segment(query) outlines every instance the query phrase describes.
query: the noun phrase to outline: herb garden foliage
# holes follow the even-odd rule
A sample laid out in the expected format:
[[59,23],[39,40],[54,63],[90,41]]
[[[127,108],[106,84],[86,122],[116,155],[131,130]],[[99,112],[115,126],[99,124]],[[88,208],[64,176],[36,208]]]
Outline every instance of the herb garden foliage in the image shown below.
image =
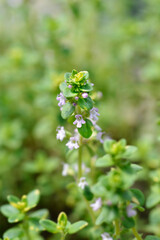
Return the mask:
[[[71,235],[77,233],[82,230],[88,239],[117,240],[127,239],[148,240],[160,240],[160,237],[152,235],[143,236],[143,229],[139,232],[137,228],[138,215],[138,211],[143,212],[144,210],[145,198],[143,193],[140,189],[133,187],[142,168],[139,164],[133,163],[133,161],[137,148],[127,144],[125,138],[118,141],[109,138],[97,123],[100,115],[97,108],[94,105],[94,101],[92,97],[93,84],[89,79],[89,73],[86,71],[79,72],[74,70],[70,73],[65,73],[65,79],[60,85],[60,92],[57,96],[58,106],[60,107],[61,117],[69,122],[72,127],[68,130],[62,126],[58,126],[56,138],[61,141],[66,141],[67,150],[66,154],[68,162],[63,163],[62,177],[71,176],[68,189],[75,192],[75,195],[84,211],[83,220],[79,220],[73,223],[69,221],[66,213],[62,212],[58,215],[57,222],[48,219],[48,209],[41,209],[32,211],[38,204],[40,196],[39,190],[35,190],[19,198],[13,195],[9,195],[7,199],[9,203],[1,207],[2,214],[8,218],[8,222],[16,224],[11,228],[6,231],[3,235],[3,240],[23,240],[42,239],[41,232],[46,231],[52,234],[59,239],[64,240]],[[159,200],[158,195],[150,194],[145,205],[150,208],[158,204]],[[90,156],[88,167],[84,162],[83,151],[86,146]],[[95,149],[97,141],[104,147],[100,154],[95,155]],[[76,152],[76,163],[69,163],[69,158]],[[104,171],[99,172],[99,168],[104,168]]]
[[[55,222],[60,212],[65,211],[71,224],[81,220],[88,222],[88,226],[74,236],[67,234],[66,239],[102,239],[101,234],[106,233],[100,230],[95,233],[91,227],[91,220],[84,204],[83,197],[96,209],[102,204],[102,208],[98,210],[96,218],[102,210],[102,218],[94,221],[103,221],[103,214],[111,208],[107,205],[104,209],[104,197],[109,191],[116,205],[117,195],[131,185],[132,192],[124,192],[124,198],[136,199],[133,195],[134,189],[141,189],[145,196],[145,202],[143,207],[148,210],[139,214],[137,221],[138,232],[143,233],[143,239],[147,235],[153,235],[160,236],[160,210],[159,206],[160,198],[159,182],[160,170],[158,132],[160,127],[156,124],[160,114],[159,109],[160,73],[159,62],[160,58],[159,19],[160,10],[159,5],[159,0],[121,1],[90,0],[86,1],[74,1],[56,0],[52,1],[6,0],[0,0],[0,7],[0,148],[0,206],[6,204],[6,199],[8,195],[20,196],[34,189],[39,189],[41,193],[41,199],[36,210],[47,207],[50,213],[50,218]],[[67,105],[63,110],[65,117],[72,112],[71,117],[63,119],[57,106],[56,96],[59,92],[59,86],[63,81],[64,73],[73,68],[89,70],[91,78],[95,85],[91,93],[86,89],[78,91],[80,96],[78,100],[74,99],[73,95],[77,94],[73,78],[69,79],[74,88],[69,88],[68,92],[74,92],[71,98],[65,97]],[[82,154],[83,158],[82,171],[83,175],[82,186],[88,181],[82,198],[73,182],[72,176],[77,177],[77,165],[79,146],[73,134],[71,126],[82,126],[78,130],[78,134],[83,134],[83,143]],[[118,141],[122,138],[126,138],[128,143],[139,147],[132,157],[123,155],[123,161],[113,158],[113,150],[108,151],[102,144],[106,136],[103,132],[107,132],[108,144],[117,148],[116,144],[125,146],[124,140]],[[94,125],[89,116],[93,107],[99,108],[100,117],[98,123],[104,131]],[[0,217],[0,231],[2,236],[11,226],[1,214]],[[134,211],[142,211],[137,200],[129,208]],[[100,176],[115,167],[106,178],[111,180],[106,183]],[[77,104],[82,113],[82,118],[75,118],[75,111]],[[102,238],[112,238],[113,225]],[[61,140],[65,134],[65,139],[62,143],[56,140],[56,129],[58,125],[60,132],[57,136]],[[59,235],[47,235],[44,231],[43,238],[59,239]],[[31,232],[35,239],[42,239],[39,234]],[[125,233],[125,238],[129,240],[131,231]],[[116,188],[120,178],[121,184],[117,194]],[[74,144],[73,150],[66,150]],[[133,163],[142,166],[142,170]],[[113,219],[112,213],[107,219]],[[96,195],[97,190],[102,196]],[[111,139],[116,139],[114,145]],[[66,74],[66,80],[70,75]],[[61,177],[67,173],[67,177]],[[109,189],[113,189],[112,195]],[[152,240],[158,238],[152,236]],[[120,213],[121,217],[125,210]],[[109,224],[104,222],[100,225]],[[121,178],[121,173],[125,173]]]

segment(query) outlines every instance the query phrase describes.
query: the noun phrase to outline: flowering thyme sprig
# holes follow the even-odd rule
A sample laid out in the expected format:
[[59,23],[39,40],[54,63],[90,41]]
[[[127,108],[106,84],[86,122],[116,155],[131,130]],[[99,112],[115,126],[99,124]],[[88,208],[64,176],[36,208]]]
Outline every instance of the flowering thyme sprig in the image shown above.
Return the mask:
[[[94,106],[93,95],[92,96],[93,85],[89,80],[89,73],[85,71],[78,72],[74,70],[70,73],[65,73],[65,81],[60,86],[60,93],[57,98],[58,99],[62,118],[69,120],[74,128],[74,133],[70,135],[66,145],[70,151],[77,149],[78,153],[78,161],[76,166],[78,166],[78,175],[71,166],[66,163],[63,166],[62,175],[64,176],[71,175],[75,177],[80,191],[83,195],[84,200],[94,226],[99,224],[103,228],[102,224],[106,224],[110,225],[107,229],[108,232],[100,230],[98,237],[106,240],[121,239],[121,234],[123,231],[131,228],[134,235],[138,240],[143,240],[135,228],[135,220],[134,218],[137,212],[136,209],[144,211],[142,206],[144,203],[143,194],[140,190],[131,188],[135,180],[135,175],[141,168],[135,164],[131,164],[130,159],[136,150],[136,148],[132,146],[127,146],[125,140],[116,141],[106,136],[105,131],[104,133],[97,123],[100,115],[97,108]],[[105,155],[96,160],[93,167],[91,163],[91,173],[85,176],[85,172],[83,168],[83,161],[82,148],[85,143],[91,153],[96,154],[91,150],[89,145],[92,139],[93,136],[94,141],[97,140],[104,146],[104,151]],[[93,178],[94,185],[90,186],[91,182],[88,175],[95,176],[92,168],[95,167],[105,167],[110,169],[105,175],[101,175],[97,182]],[[63,127],[57,127],[57,138],[61,141],[69,136]],[[94,198],[95,202],[91,202]]]

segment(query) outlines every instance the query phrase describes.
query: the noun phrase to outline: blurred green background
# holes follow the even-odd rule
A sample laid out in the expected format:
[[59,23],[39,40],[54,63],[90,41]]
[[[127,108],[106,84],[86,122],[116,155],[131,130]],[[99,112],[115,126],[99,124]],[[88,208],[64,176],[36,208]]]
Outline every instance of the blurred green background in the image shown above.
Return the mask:
[[[89,71],[91,80],[95,85],[95,91],[98,91],[97,102],[100,113],[99,124],[108,135],[116,139],[126,138],[129,143],[137,145],[139,149],[137,160],[144,166],[145,170],[141,180],[140,186],[147,196],[151,183],[149,176],[149,171],[159,168],[160,157],[157,122],[159,113],[160,88],[160,0],[57,0],[0,0],[0,141],[0,204],[4,203],[8,194],[22,195],[35,188],[40,189],[42,195],[39,207],[49,207],[52,219],[56,219],[58,212],[64,210],[71,213],[76,201],[73,193],[69,193],[66,186],[70,179],[61,177],[62,165],[65,160],[65,151],[64,144],[56,141],[56,129],[58,125],[63,124],[57,104],[56,96],[59,91],[58,86],[63,79],[64,73],[73,69]],[[0,215],[0,233],[7,228],[7,221]],[[84,214],[77,213],[77,208],[70,218]],[[159,233],[157,229],[152,228],[148,231]]]

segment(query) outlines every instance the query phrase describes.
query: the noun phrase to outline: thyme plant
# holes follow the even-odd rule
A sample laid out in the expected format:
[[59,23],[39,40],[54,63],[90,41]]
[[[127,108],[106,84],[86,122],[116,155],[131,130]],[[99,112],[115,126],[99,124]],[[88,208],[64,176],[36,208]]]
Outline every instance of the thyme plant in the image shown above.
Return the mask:
[[[42,240],[40,233],[43,231],[47,231],[58,236],[60,240],[66,240],[68,236],[76,233],[86,227],[84,231],[88,232],[89,239],[104,240],[122,240],[126,239],[133,240],[160,240],[160,238],[152,235],[144,236],[143,231],[138,231],[137,227],[139,223],[138,216],[138,211],[143,212],[145,201],[143,193],[141,190],[135,187],[138,173],[142,170],[142,167],[134,162],[134,157],[137,150],[136,146],[127,145],[125,138],[118,141],[111,139],[101,128],[98,124],[98,120],[100,115],[95,105],[93,88],[94,84],[89,81],[89,73],[85,71],[78,72],[74,70],[70,73],[66,73],[64,82],[60,83],[60,92],[57,97],[58,105],[60,108],[62,118],[67,120],[71,127],[68,131],[64,126],[58,126],[57,131],[57,139],[62,142],[64,139],[67,150],[66,161],[63,165],[62,176],[72,175],[74,182],[70,184],[75,186],[77,193],[85,206],[86,210],[85,220],[78,221],[74,223],[69,222],[67,215],[63,212],[60,213],[56,222],[46,219],[49,212],[45,209],[29,212],[32,208],[36,207],[39,201],[40,193],[37,189],[19,199],[15,196],[8,196],[9,204],[2,206],[1,211],[8,219],[9,223],[18,224],[5,232],[3,236],[4,240]],[[147,207],[150,208],[159,202],[158,190],[158,183],[153,189],[153,193],[147,198]],[[69,163],[68,159],[73,152],[77,152],[77,162],[74,166]],[[83,154],[84,149],[87,149],[91,158],[87,167],[84,161]],[[98,145],[100,150],[96,149]]]

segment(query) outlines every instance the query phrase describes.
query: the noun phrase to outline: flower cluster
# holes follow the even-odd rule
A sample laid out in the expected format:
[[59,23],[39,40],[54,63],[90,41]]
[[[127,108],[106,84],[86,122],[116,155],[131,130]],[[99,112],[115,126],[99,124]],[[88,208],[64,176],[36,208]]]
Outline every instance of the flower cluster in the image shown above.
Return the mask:
[[[82,71],[78,73],[75,69],[70,73],[65,73],[65,81],[61,83],[60,87],[61,93],[57,96],[58,104],[61,110],[61,115],[63,119],[68,119],[74,128],[74,131],[71,133],[65,130],[62,126],[57,128],[57,137],[61,142],[65,137],[67,140],[66,145],[69,150],[78,149],[78,155],[76,155],[78,163],[73,164],[63,163],[62,175],[65,176],[69,175],[74,177],[81,192],[82,193],[94,223],[101,226],[98,239],[106,240],[121,239],[121,232],[125,231],[131,228],[135,236],[139,236],[137,231],[135,235],[135,217],[137,213],[137,209],[143,210],[142,206],[144,203],[143,194],[140,190],[131,188],[134,183],[136,174],[139,170],[139,166],[130,163],[130,159],[136,150],[136,147],[127,145],[125,140],[123,139],[116,141],[106,136],[106,134],[97,123],[100,115],[97,108],[94,106],[93,95],[92,96],[93,85],[89,80],[89,75],[87,71]],[[93,149],[95,145],[99,147],[98,143],[90,147],[91,143],[95,143],[96,141],[103,144],[104,152],[104,156],[91,159],[90,168],[86,167],[83,161],[82,148],[85,145],[91,155],[93,156],[97,155],[97,149]],[[104,167],[107,169],[107,173],[101,175],[96,181],[95,167]],[[105,229],[102,228],[106,223],[110,226]],[[68,151],[68,155],[72,154],[72,151]],[[92,186],[89,185],[94,182]]]
[[[79,147],[79,137],[80,135],[85,138],[90,138],[95,129],[97,139],[100,143],[104,143],[105,132],[102,132],[102,130],[97,124],[98,119],[100,115],[97,108],[93,107],[93,101],[91,95],[93,88],[94,84],[89,82],[89,73],[86,71],[82,71],[78,73],[75,69],[70,73],[65,73],[65,81],[61,83],[60,88],[61,92],[57,95],[58,105],[60,107],[62,118],[66,119],[72,117],[74,118],[73,124],[75,127],[76,135],[71,136],[66,144],[69,150],[78,149]],[[57,127],[57,139],[61,141],[67,136],[65,132],[64,127]]]

